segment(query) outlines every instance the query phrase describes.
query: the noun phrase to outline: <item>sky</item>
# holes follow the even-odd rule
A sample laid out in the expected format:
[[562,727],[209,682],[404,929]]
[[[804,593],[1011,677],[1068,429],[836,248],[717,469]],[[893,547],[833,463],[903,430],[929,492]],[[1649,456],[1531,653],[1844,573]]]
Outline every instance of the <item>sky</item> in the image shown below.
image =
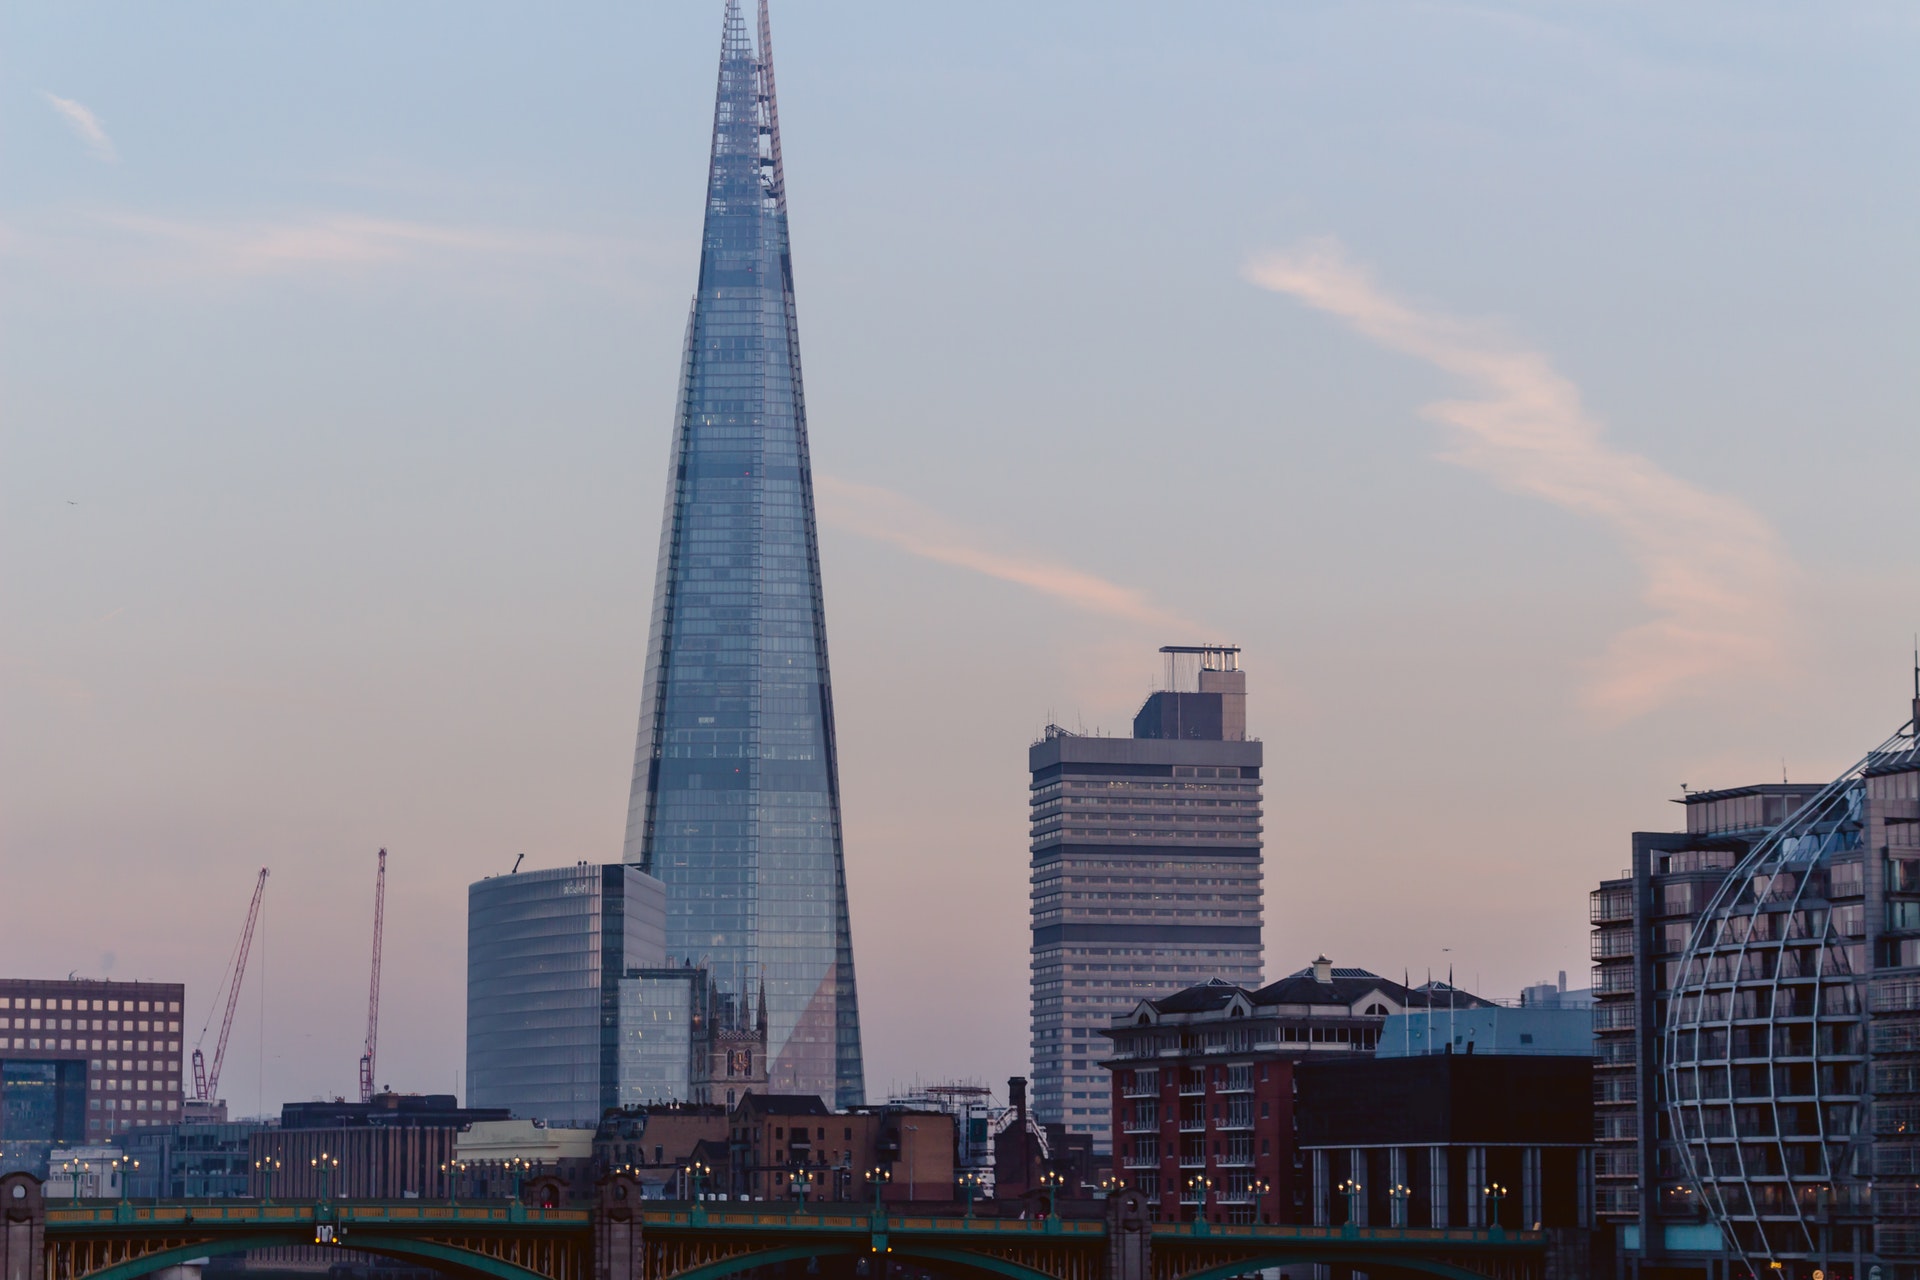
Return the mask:
[[[1266,764],[1266,960],[1274,978],[1325,955],[1395,977],[1445,971],[1490,996],[1588,967],[1586,893],[1628,863],[1631,831],[1674,827],[1680,789],[1831,777],[1905,721],[1920,584],[1911,524],[1920,453],[1920,173],[1911,162],[1920,21],[1906,4],[1098,3],[880,6],[775,0],[774,38],[839,731],[848,872],[870,1094],[953,1077],[996,1083],[1027,1070],[1026,749],[1048,722],[1123,733],[1170,643],[1240,644]],[[0,8],[0,972],[184,981],[197,1037],[262,865],[273,871],[222,1090],[238,1113],[354,1090],[365,1015],[375,849],[390,849],[379,1081],[401,1090],[452,1090],[463,1066],[464,886],[490,873],[620,856],[681,335],[695,278],[721,4],[76,4],[24,1]]]

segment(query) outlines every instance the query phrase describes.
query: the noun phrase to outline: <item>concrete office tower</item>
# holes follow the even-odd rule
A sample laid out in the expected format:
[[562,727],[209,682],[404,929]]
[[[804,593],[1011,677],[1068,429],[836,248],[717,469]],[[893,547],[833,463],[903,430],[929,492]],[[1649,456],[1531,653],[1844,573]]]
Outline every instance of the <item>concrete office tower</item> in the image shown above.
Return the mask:
[[579,864],[573,867],[496,876],[470,885],[467,998],[467,1103],[474,1107],[508,1108],[515,1117],[556,1125],[593,1127],[605,1109],[619,1105],[621,979],[631,969],[661,965],[665,948],[666,889],[657,881],[631,866]]
[[1164,687],[1147,698],[1127,738],[1077,735],[1052,724],[1028,752],[1031,775],[1032,1043],[1035,1115],[1041,1123],[1063,1123],[1068,1134],[1090,1134],[1102,1154],[1110,1150],[1110,1092],[1099,1033],[1142,1000],[1214,977],[1249,988],[1261,985],[1262,862],[1260,774],[1263,745],[1246,736],[1245,681],[1237,647],[1167,647]]
[[764,981],[769,1009],[770,1088],[780,1093],[815,1093],[834,1106],[863,1102],[863,1069],[844,869],[834,723],[767,6],[760,0],[757,50],[735,0],[729,0],[725,18],[699,281],[688,326],[650,631],[624,858],[665,882],[669,896],[668,959],[710,968],[720,992],[741,998]]

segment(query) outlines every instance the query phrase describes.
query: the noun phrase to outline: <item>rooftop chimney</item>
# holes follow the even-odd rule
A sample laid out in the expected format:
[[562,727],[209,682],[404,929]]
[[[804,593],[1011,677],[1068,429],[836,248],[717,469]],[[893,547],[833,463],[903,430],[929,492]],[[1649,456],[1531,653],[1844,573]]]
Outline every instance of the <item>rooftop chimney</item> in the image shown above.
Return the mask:
[[1317,983],[1331,985],[1333,978],[1333,967],[1331,962],[1324,954],[1315,959],[1312,965],[1314,979]]

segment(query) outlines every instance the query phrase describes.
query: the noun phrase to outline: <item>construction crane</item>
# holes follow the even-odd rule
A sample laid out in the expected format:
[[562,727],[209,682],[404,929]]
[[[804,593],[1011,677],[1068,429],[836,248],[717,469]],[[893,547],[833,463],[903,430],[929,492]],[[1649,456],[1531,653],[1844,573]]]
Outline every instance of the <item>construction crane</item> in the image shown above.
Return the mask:
[[[212,1102],[216,1100],[220,1074],[236,1010],[269,870],[264,867],[260,869],[243,931],[229,964],[229,973],[223,976],[223,986],[229,981],[227,999],[212,1064],[209,1070],[201,1047],[213,1017],[213,1005],[209,1009],[209,1016],[192,1053],[192,1067],[195,1101]],[[218,1000],[218,989],[215,990],[215,1005]]]
[[383,925],[384,891],[387,851],[383,848],[378,851],[378,866],[373,928],[372,956],[367,1028],[364,1053],[360,1061],[360,1099],[364,1104],[373,1100],[377,1039]]

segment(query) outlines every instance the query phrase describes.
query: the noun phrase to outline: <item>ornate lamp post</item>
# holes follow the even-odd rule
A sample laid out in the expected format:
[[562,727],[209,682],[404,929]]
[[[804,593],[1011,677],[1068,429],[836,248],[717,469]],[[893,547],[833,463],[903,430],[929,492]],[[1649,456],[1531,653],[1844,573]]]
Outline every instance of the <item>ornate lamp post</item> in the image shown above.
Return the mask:
[[882,1189],[891,1179],[890,1171],[883,1167],[877,1166],[865,1172],[865,1179],[874,1189],[874,1206],[876,1215],[883,1212],[882,1199]]
[[1255,1225],[1264,1225],[1264,1198],[1273,1192],[1273,1184],[1263,1178],[1256,1178],[1249,1185],[1249,1192],[1253,1196],[1255,1213]]
[[1356,1179],[1349,1177],[1336,1186],[1335,1191],[1347,1198],[1348,1204],[1348,1215],[1343,1230],[1347,1235],[1357,1234],[1361,1199],[1364,1193],[1364,1188]]
[[505,1161],[505,1170],[509,1173],[511,1181],[511,1198],[517,1201],[521,1195],[522,1180],[532,1169],[531,1163],[522,1157],[514,1156]]
[[1213,1179],[1205,1174],[1200,1174],[1188,1179],[1188,1189],[1196,1193],[1196,1206],[1193,1227],[1195,1234],[1205,1234],[1211,1229],[1207,1217],[1208,1197],[1214,1185]]
[[1067,1181],[1064,1175],[1055,1170],[1049,1170],[1042,1175],[1041,1182],[1047,1191],[1049,1199],[1048,1224],[1050,1229],[1056,1229],[1059,1221],[1057,1210],[1057,1194]]
[[974,1200],[984,1186],[984,1178],[978,1173],[970,1171],[961,1174],[956,1181],[966,1204],[965,1216],[970,1219],[974,1216]]
[[790,1190],[795,1197],[799,1210],[804,1211],[807,1198],[813,1187],[813,1175],[810,1169],[801,1167],[790,1174],[789,1181]]
[[71,1188],[72,1192],[71,1201],[73,1206],[77,1207],[81,1198],[80,1185],[80,1176],[86,1167],[85,1162],[70,1158],[63,1162],[61,1169],[71,1180]]
[[1490,1233],[1496,1235],[1504,1234],[1500,1221],[1500,1204],[1510,1193],[1508,1188],[1497,1182],[1491,1182],[1483,1189],[1483,1193],[1490,1202]]
[[319,1173],[322,1184],[321,1201],[330,1201],[332,1197],[331,1179],[333,1171],[339,1167],[339,1159],[324,1152],[318,1157],[310,1160],[310,1166]]
[[1118,1176],[1110,1175],[1104,1178],[1097,1184],[1097,1188],[1104,1196],[1111,1196],[1125,1189],[1126,1185],[1124,1178]]
[[130,1173],[140,1167],[138,1159],[122,1157],[113,1161],[111,1166],[119,1176],[122,1194],[121,1205],[130,1206]]
[[1412,1189],[1403,1184],[1396,1183],[1388,1190],[1387,1194],[1392,1204],[1392,1225],[1398,1227],[1406,1227],[1410,1225],[1410,1216],[1408,1212],[1408,1205]]
[[696,1161],[683,1166],[681,1171],[685,1182],[685,1187],[690,1193],[690,1199],[698,1203],[702,1199],[704,1186],[713,1173],[709,1165]]
[[253,1168],[261,1179],[263,1187],[262,1203],[269,1206],[272,1202],[272,1178],[283,1166],[282,1160],[274,1156],[268,1156],[253,1162]]
[[457,1206],[458,1182],[468,1167],[468,1162],[454,1159],[442,1163],[440,1167],[446,1179],[448,1191],[448,1203],[450,1207]]

